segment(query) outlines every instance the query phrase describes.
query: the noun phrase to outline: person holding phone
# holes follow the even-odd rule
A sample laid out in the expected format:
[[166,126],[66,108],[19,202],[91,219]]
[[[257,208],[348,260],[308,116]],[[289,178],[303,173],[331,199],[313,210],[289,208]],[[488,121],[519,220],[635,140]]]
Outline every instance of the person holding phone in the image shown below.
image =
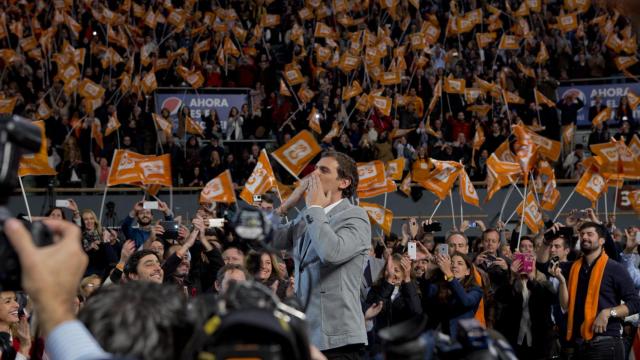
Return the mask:
[[377,336],[378,330],[410,319],[423,313],[416,285],[411,276],[411,260],[406,256],[394,253],[387,261],[384,270],[372,286],[365,302],[365,320],[373,320],[371,343],[368,347],[371,357],[382,352],[382,343]]
[[105,279],[108,274],[110,264],[114,264],[118,262],[118,249],[114,248],[115,242],[110,241],[114,234],[108,230],[103,228],[97,218],[96,214],[91,209],[84,209],[81,214],[82,223],[81,227],[82,231],[82,241],[83,247],[89,258],[89,262],[84,276],[94,275],[98,275],[101,279]]
[[[135,240],[136,248],[140,248],[151,235],[151,228],[153,219],[153,215],[150,209],[144,209],[144,201],[139,201],[134,206],[127,217],[123,221],[121,227],[124,234],[125,238]],[[165,202],[162,201],[158,201],[158,210],[164,213],[164,221],[173,221],[174,219],[173,214]],[[133,228],[133,224],[134,220],[138,223],[139,227],[137,228]]]
[[496,325],[496,329],[505,335],[514,348],[519,359],[534,359],[549,358],[553,337],[551,317],[551,306],[555,298],[555,293],[552,286],[543,273],[536,269],[535,262],[535,246],[532,238],[523,236],[520,242],[519,251],[514,254],[514,260],[510,267],[511,277],[510,286],[504,288],[500,296],[502,301],[506,306]]
[[428,326],[434,328],[440,325],[443,332],[456,339],[457,334],[458,320],[473,318],[483,296],[483,290],[476,282],[471,273],[472,269],[472,263],[466,255],[455,251],[451,256],[447,254],[436,254],[436,261],[439,270],[431,277],[423,280],[419,284],[423,299],[423,308],[433,310],[428,313],[429,319]]

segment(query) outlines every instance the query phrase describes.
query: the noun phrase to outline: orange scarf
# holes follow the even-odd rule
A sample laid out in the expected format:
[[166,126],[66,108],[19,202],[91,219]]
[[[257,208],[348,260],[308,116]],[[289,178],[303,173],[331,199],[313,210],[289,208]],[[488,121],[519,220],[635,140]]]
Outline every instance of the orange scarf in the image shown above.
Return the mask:
[[[587,293],[585,301],[584,316],[584,321],[580,327],[581,337],[586,340],[590,340],[595,336],[592,328],[597,314],[600,289],[602,279],[607,262],[609,258],[604,251],[595,263],[589,280]],[[569,300],[568,319],[566,340],[571,340],[573,333],[573,325],[575,310],[575,304],[578,281],[579,273],[582,265],[584,261],[584,257],[582,257],[574,262],[570,271],[568,286],[569,296]]]
[[[486,322],[484,310],[484,293],[479,303],[478,308],[474,316],[476,320],[478,320],[483,327],[486,328]],[[480,274],[474,266],[472,270],[473,272],[473,276],[476,282],[479,286],[483,287],[483,283],[482,278]]]

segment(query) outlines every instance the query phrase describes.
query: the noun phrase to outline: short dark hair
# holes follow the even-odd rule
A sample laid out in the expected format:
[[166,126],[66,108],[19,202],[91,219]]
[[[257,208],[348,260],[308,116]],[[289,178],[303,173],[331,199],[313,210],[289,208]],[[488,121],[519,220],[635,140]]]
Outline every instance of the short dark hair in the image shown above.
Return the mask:
[[273,195],[269,194],[263,194],[261,198],[261,202],[265,202],[271,204],[275,204],[275,199]]
[[599,238],[606,238],[606,232],[603,226],[600,224],[593,222],[585,222],[579,227],[578,231],[580,232],[587,228],[594,227]]
[[484,230],[481,237],[482,241],[484,241],[487,234],[493,232],[494,232],[498,234],[498,236],[500,236],[500,232],[497,229],[493,228],[487,228],[489,229]]
[[565,238],[565,237],[560,235],[554,238],[549,241],[549,244],[556,240],[561,240],[562,242],[562,247],[566,249],[571,247],[570,246],[569,239]]
[[358,184],[359,178],[357,169],[357,165],[353,159],[347,155],[343,153],[335,151],[327,151],[322,154],[321,158],[329,157],[333,158],[337,161],[338,165],[337,173],[339,179],[345,179],[350,180],[350,184],[344,189],[342,189],[342,198],[351,198],[356,192]]
[[246,268],[241,265],[235,264],[227,264],[218,270],[218,271],[216,275],[216,282],[221,283],[222,283],[223,280],[226,273],[230,271],[240,271],[244,273],[247,280],[250,280],[252,277],[249,273]]
[[157,253],[149,249],[144,249],[135,252],[131,255],[125,266],[124,270],[124,274],[127,276],[131,274],[137,274],[137,267],[139,263],[142,258],[149,255],[153,255],[157,258],[159,262],[162,262]]
[[127,283],[102,287],[89,298],[79,313],[78,318],[87,328],[98,342],[106,351],[119,356],[124,356],[142,359],[153,359],[166,360],[179,358],[182,350],[187,343],[193,331],[193,325],[189,324],[185,298],[176,287],[162,285],[150,282],[127,282]]

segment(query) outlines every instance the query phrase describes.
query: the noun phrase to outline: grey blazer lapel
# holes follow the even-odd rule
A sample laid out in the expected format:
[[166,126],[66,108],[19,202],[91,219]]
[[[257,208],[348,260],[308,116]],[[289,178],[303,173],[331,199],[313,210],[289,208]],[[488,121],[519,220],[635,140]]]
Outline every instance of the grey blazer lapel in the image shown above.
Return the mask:
[[[332,209],[326,214],[327,220],[331,221],[331,218],[336,215],[337,215],[349,207],[350,203],[347,199],[343,199]],[[311,238],[310,240],[309,234],[306,229],[304,235],[302,239],[303,242],[300,254],[301,264],[303,263],[311,243]],[[309,224],[310,215],[304,213],[305,219]]]

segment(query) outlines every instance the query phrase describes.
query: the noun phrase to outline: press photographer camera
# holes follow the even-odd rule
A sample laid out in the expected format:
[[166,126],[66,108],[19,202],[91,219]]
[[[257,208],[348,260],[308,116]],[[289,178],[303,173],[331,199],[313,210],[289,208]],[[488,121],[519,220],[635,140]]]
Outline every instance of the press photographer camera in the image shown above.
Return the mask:
[[[42,136],[40,128],[32,124],[30,120],[16,115],[1,115],[0,120],[0,291],[21,289],[21,278],[20,263],[14,250],[8,241],[4,232],[4,224],[6,220],[12,217],[6,206],[9,197],[18,183],[18,170],[21,156],[39,152],[44,145],[45,149],[47,144],[42,142]],[[38,246],[45,246],[52,243],[52,236],[44,224],[37,222],[25,223],[32,235],[34,243]]]

